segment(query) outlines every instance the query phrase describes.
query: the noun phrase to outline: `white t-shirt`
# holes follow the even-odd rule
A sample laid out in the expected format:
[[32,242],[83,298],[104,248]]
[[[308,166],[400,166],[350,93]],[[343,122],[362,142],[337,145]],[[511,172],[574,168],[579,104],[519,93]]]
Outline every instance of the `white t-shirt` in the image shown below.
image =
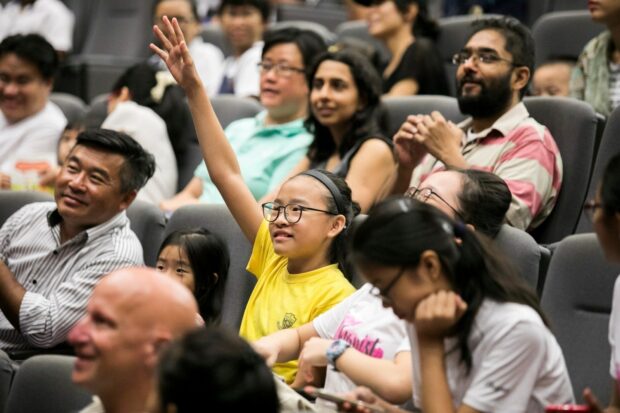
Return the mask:
[[29,5],[22,9],[19,1],[15,0],[5,6],[4,9],[0,9],[0,39],[15,34],[19,34],[36,33],[42,36],[57,50],[65,52],[71,50],[72,46],[74,23],[75,18],[72,12],[59,0],[36,0],[34,4]]
[[616,280],[614,287],[611,315],[609,322],[609,340],[611,348],[610,373],[613,380],[617,380],[620,366],[620,331],[619,327],[620,319],[620,275]]
[[[391,309],[383,307],[381,300],[370,293],[372,286],[367,282],[361,288],[334,307],[313,320],[313,326],[321,338],[330,339],[344,339],[355,349],[367,355],[377,358],[393,360],[398,353],[404,351],[410,351],[410,346],[406,330],[406,323],[396,317]],[[343,393],[353,390],[356,386],[350,379],[340,372],[336,372],[332,368],[328,368],[326,373],[325,390],[336,393]]]
[[231,56],[227,57],[224,63],[222,78],[219,83],[218,92],[221,88],[222,83],[226,78],[232,81],[234,89],[234,94],[241,97],[252,96],[258,96],[260,88],[260,78],[258,64],[261,60],[263,41],[255,42],[251,48],[246,51],[239,57]]
[[[544,412],[546,405],[570,403],[574,402],[572,388],[562,352],[555,338],[542,321],[539,315],[529,306],[513,303],[499,303],[486,299],[481,306],[475,320],[468,342],[472,357],[472,367],[468,376],[464,364],[460,362],[460,351],[450,351],[455,348],[457,341],[454,337],[445,339],[446,358],[445,363],[448,383],[455,407],[465,404],[481,412],[526,413]],[[414,394],[413,400],[416,407],[421,407],[421,376],[417,338],[414,326],[410,323],[408,330],[412,351]]]
[[126,133],[135,139],[142,147],[153,155],[156,163],[156,167],[154,175],[138,193],[136,198],[157,204],[162,201],[173,196],[176,192],[177,180],[177,168],[175,156],[168,136],[165,122],[152,109],[139,105],[132,101],[120,102],[113,112],[106,118],[101,127]]
[[217,46],[203,41],[204,40],[197,35],[189,45],[189,49],[195,64],[198,73],[210,96],[217,95],[223,73],[224,57],[223,53]]
[[0,110],[0,172],[12,175],[15,171],[15,164],[20,161],[47,161],[51,166],[57,164],[57,144],[67,122],[63,112],[53,103],[48,101],[45,107],[38,113],[14,124],[9,124]]

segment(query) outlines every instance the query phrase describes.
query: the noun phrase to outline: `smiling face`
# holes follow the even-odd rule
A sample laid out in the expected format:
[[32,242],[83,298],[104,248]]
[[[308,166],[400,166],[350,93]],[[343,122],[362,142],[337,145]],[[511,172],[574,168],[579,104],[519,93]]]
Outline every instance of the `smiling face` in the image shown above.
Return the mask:
[[371,36],[381,39],[387,39],[392,37],[405,27],[407,31],[411,31],[411,26],[417,14],[417,5],[412,2],[409,6],[409,11],[405,14],[401,13],[394,2],[390,0],[379,2],[372,2],[365,17],[368,24],[368,31]]
[[617,0],[589,0],[587,3],[589,11],[593,20],[597,22],[603,23],[609,26],[612,25],[617,25],[620,20],[620,2]]
[[52,88],[52,82],[43,78],[43,77],[35,65],[19,57],[13,53],[8,53],[0,58],[0,109],[9,123],[12,124],[18,122],[39,112],[45,107]]
[[[260,102],[267,110],[270,119],[278,123],[286,123],[306,116],[308,95],[308,88],[304,73],[297,71],[293,71],[288,74],[277,73],[273,68],[268,71],[261,71],[260,80]],[[272,47],[263,54],[262,62],[269,65],[280,64],[297,69],[304,69],[303,58],[297,46],[293,43],[282,43]]]
[[[512,101],[517,101],[519,92],[516,88],[516,79],[512,65],[513,57],[505,48],[505,40],[502,34],[496,30],[486,29],[475,33],[469,40],[463,50],[475,56],[458,66],[456,75],[457,85],[457,95],[459,106],[462,112],[477,117],[491,117],[502,113],[508,108]],[[484,63],[477,59],[480,53],[490,54],[498,57],[503,60]],[[528,70],[522,66],[520,70]]]
[[63,224],[82,230],[101,224],[128,207],[135,196],[135,191],[121,193],[121,179],[120,172],[125,160],[122,155],[109,153],[81,145],[77,145],[73,148],[59,173],[56,181],[55,198],[59,212],[63,219]]
[[234,50],[235,55],[239,56],[251,47],[254,43],[262,38],[266,26],[259,9],[250,5],[228,5],[223,8],[220,15],[220,22],[225,35]]
[[338,130],[344,130],[348,129],[351,119],[356,112],[361,109],[362,105],[357,87],[350,69],[348,65],[337,61],[325,60],[318,67],[312,80],[310,96],[311,109],[318,122],[332,130],[332,134]]
[[184,249],[176,245],[168,245],[160,252],[156,265],[156,270],[165,274],[179,281],[189,289],[194,294],[196,287],[194,274],[190,262]]
[[[343,215],[335,216],[322,212],[305,210],[297,223],[291,224],[286,220],[282,209],[277,219],[268,225],[275,252],[292,260],[316,260],[321,261],[321,266],[327,265],[327,252],[332,241],[342,230],[344,225],[344,219]],[[283,184],[274,202],[277,205],[297,204],[303,206],[324,210],[329,210],[326,199],[331,196],[325,186],[314,178],[302,175],[290,179]]]

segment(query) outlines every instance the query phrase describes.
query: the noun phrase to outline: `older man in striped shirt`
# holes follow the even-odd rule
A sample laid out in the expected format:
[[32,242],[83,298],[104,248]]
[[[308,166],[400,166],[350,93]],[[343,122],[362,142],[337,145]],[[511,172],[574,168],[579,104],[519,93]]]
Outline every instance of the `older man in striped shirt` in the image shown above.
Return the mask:
[[462,50],[452,59],[457,66],[457,91],[460,110],[472,117],[458,126],[448,121],[436,111],[429,116],[409,116],[394,138],[400,162],[394,192],[404,192],[408,186],[417,186],[431,172],[451,167],[481,169],[495,173],[506,182],[512,194],[512,202],[506,216],[508,224],[524,230],[536,228],[550,213],[556,202],[562,179],[562,162],[557,145],[547,129],[531,117],[521,100],[533,70],[534,58],[534,44],[529,30],[514,18],[494,18],[477,21],[473,33]]
[[126,134],[107,130],[93,130],[81,133],[56,179],[55,202],[33,203],[22,208],[9,218],[0,230],[0,346],[4,351],[52,347],[66,340],[69,330],[84,315],[87,302],[96,284],[102,276],[116,269],[143,264],[141,245],[135,234],[131,231],[125,210],[135,198],[137,192],[153,174],[155,164],[152,156]]

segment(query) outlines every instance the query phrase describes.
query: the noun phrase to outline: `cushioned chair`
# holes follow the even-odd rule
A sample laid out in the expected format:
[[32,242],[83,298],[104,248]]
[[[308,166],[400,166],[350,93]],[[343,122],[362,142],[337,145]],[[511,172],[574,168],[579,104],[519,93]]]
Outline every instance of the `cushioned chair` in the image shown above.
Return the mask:
[[601,401],[602,405],[606,406],[610,396],[612,382],[609,372],[610,348],[608,342],[608,326],[615,280],[620,271],[620,266],[607,263],[594,234],[580,234],[567,237],[559,243],[552,257],[542,295],[542,306],[551,323],[551,327],[562,349],[569,371],[576,399],[581,400],[581,393],[586,386],[590,386]]
[[597,132],[598,118],[590,105],[581,101],[565,98],[538,97],[540,98],[526,98],[524,102],[531,116],[549,129],[555,139],[563,160],[563,182],[554,211],[532,234],[538,243],[545,244],[556,242],[575,231],[587,190],[592,163]]
[[59,107],[67,119],[68,123],[73,123],[83,120],[86,114],[88,108],[84,101],[78,97],[70,94],[57,92],[50,95],[50,100]]
[[[536,46],[536,65],[538,66],[552,58],[565,57],[577,59],[587,42],[605,29],[604,25],[593,22],[588,11],[583,9],[583,1],[582,6],[577,10],[548,13],[541,16],[535,23],[532,28],[532,33]],[[558,3],[564,3],[564,0]]]
[[310,21],[300,20],[289,20],[285,21],[281,21],[270,24],[270,30],[279,30],[285,28],[293,27],[299,29],[312,31],[322,38],[326,44],[330,44],[334,42],[336,38],[335,34],[320,23]]
[[141,243],[143,250],[144,263],[149,266],[154,266],[157,259],[157,253],[162,241],[166,223],[163,212],[155,205],[148,202],[137,200],[134,201],[127,210],[127,215],[130,221],[131,228],[136,234]]
[[394,97],[387,97],[382,99],[382,106],[380,118],[380,123],[386,136],[391,137],[395,134],[406,119],[408,115],[421,114],[429,114],[433,111],[439,111],[445,118],[454,122],[459,122],[466,117],[460,113],[456,99],[451,97],[435,95],[420,95],[418,96]]
[[31,358],[23,362],[15,375],[5,410],[6,413],[20,413],[24,412],[35,413],[63,413],[80,410],[91,402],[92,396],[83,389],[73,384],[71,380],[71,374],[75,358],[70,356],[48,355],[39,355]]
[[[620,139],[617,138],[620,136],[620,108],[616,108],[610,115],[605,126],[597,153],[586,199],[590,199],[594,198],[598,186],[602,178],[604,170],[611,158],[620,152]],[[576,231],[580,233],[593,231],[592,224],[587,217],[582,214]]]
[[368,26],[366,20],[355,20],[353,21],[347,21],[338,25],[335,31],[338,42],[339,41],[349,38],[359,39],[372,46],[378,54],[381,62],[388,62],[391,54],[385,45],[377,39],[371,36],[368,32]]
[[541,256],[545,253],[541,250],[545,248],[538,245],[534,239],[526,232],[504,224],[494,240],[497,247],[505,254],[519,272],[522,278],[535,290],[538,288],[539,279],[539,275],[541,268]]
[[308,22],[313,22],[321,24],[331,31],[335,30],[337,26],[347,20],[347,13],[341,5],[327,4],[327,3],[316,6],[289,4],[279,4],[276,10],[276,22],[287,21],[298,21],[302,20]]
[[233,329],[238,330],[245,307],[255,283],[255,277],[248,273],[245,269],[251,253],[251,246],[225,205],[219,204],[211,205],[192,205],[183,207],[174,212],[166,226],[165,236],[176,230],[203,227],[220,236],[227,243],[231,257],[231,262],[225,292],[222,314],[222,324]]
[[232,121],[244,118],[253,117],[263,109],[262,105],[259,102],[252,98],[246,97],[240,97],[233,95],[219,95],[212,98],[211,101],[215,112],[222,127],[222,128],[226,128]]
[[204,41],[212,44],[218,47],[223,52],[226,57],[232,54],[232,48],[226,38],[222,30],[220,25],[212,24],[202,25],[200,35]]
[[38,202],[53,201],[53,198],[50,194],[42,192],[20,191],[14,191],[0,190],[0,226],[15,212],[22,207],[33,202]]
[[585,6],[583,0],[545,0],[546,6],[546,10],[549,12],[557,11],[574,10],[583,10]]

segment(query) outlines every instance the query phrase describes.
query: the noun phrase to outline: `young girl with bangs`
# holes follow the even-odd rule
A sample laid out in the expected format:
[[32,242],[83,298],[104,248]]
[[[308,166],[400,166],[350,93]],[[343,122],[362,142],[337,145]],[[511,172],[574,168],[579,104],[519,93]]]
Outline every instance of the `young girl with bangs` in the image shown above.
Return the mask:
[[[247,268],[258,280],[248,302],[239,331],[243,337],[251,341],[281,329],[295,327],[306,323],[333,306],[352,293],[354,289],[341,273],[344,266],[344,231],[358,210],[357,206],[351,199],[351,192],[345,182],[333,174],[319,171],[307,171],[284,182],[273,201],[259,206],[244,182],[237,160],[219,123],[195,68],[177,21],[164,18],[165,35],[156,25],[153,29],[163,48],[151,45],[151,49],[160,56],[187,95],[205,162],[211,178],[219,190],[233,216],[253,246],[252,254]],[[291,383],[296,373],[296,361],[274,365],[274,371]]]

